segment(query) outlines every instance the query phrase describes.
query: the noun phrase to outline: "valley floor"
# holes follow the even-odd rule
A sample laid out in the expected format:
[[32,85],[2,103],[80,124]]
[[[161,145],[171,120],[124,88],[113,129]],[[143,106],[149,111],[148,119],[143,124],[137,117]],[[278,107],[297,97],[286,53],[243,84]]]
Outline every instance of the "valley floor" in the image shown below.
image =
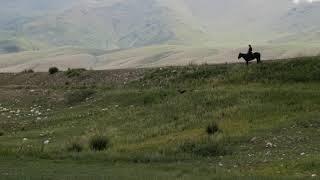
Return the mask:
[[[0,74],[0,179],[149,179],[290,179],[318,178],[320,174],[320,90],[320,58],[313,57],[276,61],[257,65],[252,63],[248,68],[242,64],[189,66],[183,67],[171,67],[137,70],[105,71],[87,71],[61,72],[51,75],[43,73]],[[110,142],[107,149],[99,152],[91,150],[88,144],[91,138],[97,135],[107,137]],[[218,125],[218,131],[213,134],[208,133],[207,128]],[[76,143],[81,147],[81,152],[77,152],[69,146]]]

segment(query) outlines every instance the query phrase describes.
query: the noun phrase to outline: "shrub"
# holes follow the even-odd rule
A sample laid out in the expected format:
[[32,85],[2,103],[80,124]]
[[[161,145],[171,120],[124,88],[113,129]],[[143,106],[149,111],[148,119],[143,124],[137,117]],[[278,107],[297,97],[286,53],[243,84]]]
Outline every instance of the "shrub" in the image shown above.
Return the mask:
[[49,74],[51,74],[51,75],[56,73],[60,71],[59,70],[57,67],[50,67],[49,70]]
[[208,135],[213,135],[220,131],[218,124],[215,122],[212,123],[207,126],[207,127],[206,131]]
[[0,136],[3,136],[4,134],[4,132],[0,131]]
[[70,152],[79,152],[83,151],[83,145],[77,141],[73,141],[68,144],[67,145],[67,150]]
[[93,137],[89,140],[89,146],[91,150],[96,151],[102,151],[107,149],[109,145],[109,143],[110,143],[108,138],[104,136],[98,135],[97,135]]
[[66,76],[70,78],[73,77],[78,76],[83,72],[87,70],[83,68],[73,69],[68,68],[68,69],[65,73]]
[[78,103],[79,103],[85,100],[94,94],[95,94],[95,91],[90,89],[79,89],[81,90],[77,90],[69,92],[68,92],[64,95],[64,99],[66,104],[71,105]]

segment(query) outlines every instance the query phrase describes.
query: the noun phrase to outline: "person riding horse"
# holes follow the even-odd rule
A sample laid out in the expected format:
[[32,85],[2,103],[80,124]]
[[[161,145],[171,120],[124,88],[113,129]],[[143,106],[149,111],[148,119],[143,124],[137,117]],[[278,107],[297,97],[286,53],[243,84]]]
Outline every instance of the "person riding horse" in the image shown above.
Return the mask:
[[252,57],[253,53],[253,49],[251,45],[249,45],[248,54],[249,57]]
[[248,53],[247,54],[239,53],[238,59],[239,59],[243,58],[246,62],[247,65],[249,65],[249,61],[251,61],[255,59],[257,59],[257,63],[260,63],[261,61],[261,54],[258,52],[253,53],[253,49],[251,45],[249,45]]

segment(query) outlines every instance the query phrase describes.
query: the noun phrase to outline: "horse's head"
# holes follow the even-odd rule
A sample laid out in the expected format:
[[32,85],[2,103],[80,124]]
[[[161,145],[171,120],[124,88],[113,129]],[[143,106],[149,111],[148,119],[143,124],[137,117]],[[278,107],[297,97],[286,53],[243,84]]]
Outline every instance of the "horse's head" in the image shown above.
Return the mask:
[[243,54],[241,53],[239,53],[238,58],[239,59],[243,57]]

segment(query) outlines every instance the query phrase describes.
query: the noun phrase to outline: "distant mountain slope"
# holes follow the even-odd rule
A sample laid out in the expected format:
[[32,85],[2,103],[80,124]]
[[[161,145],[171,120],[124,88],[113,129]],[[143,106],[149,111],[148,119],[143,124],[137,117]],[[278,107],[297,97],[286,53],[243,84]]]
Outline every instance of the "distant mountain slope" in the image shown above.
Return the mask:
[[[46,10],[37,11],[30,14],[26,13],[35,9],[40,9],[41,4],[32,1],[29,6],[24,6],[24,2],[17,0],[15,2],[7,3],[1,8],[6,10],[2,12],[2,17],[8,17],[0,20],[0,31],[7,36],[15,39],[24,38],[29,39],[31,44],[31,42],[48,44],[46,46],[63,46],[68,45],[109,49],[137,47],[155,44],[160,44],[175,39],[173,30],[169,28],[173,26],[169,16],[168,8],[158,6],[155,0],[105,1],[82,0],[77,4],[73,1],[66,1],[70,3],[64,5],[59,1],[55,3],[55,6],[51,7],[52,2],[42,3]],[[21,5],[21,13],[16,14],[14,10],[18,10]],[[39,16],[39,14],[44,14],[44,16]]]
[[[263,43],[271,40],[285,37],[291,33],[296,33],[295,37],[299,37],[298,33],[312,31],[311,34],[320,26],[319,17],[320,3],[307,3],[295,4],[290,0],[271,0],[267,1],[261,0],[196,0],[177,0],[173,1],[167,0],[61,0],[54,1],[48,0],[33,0],[27,1],[21,0],[1,1],[0,14],[0,40],[17,39],[22,39],[39,48],[48,47],[56,47],[68,45],[84,47],[111,49],[138,47],[159,44],[197,44],[201,43],[218,44],[241,44],[250,40],[259,43]],[[299,41],[299,38],[286,38],[291,41]]]
[[[155,44],[160,44],[174,38],[174,33],[168,27],[170,23],[166,11],[167,9],[157,6],[153,0],[131,0],[129,1],[115,3],[110,6],[95,7],[90,9],[85,9],[81,7],[74,8],[66,11],[58,17],[60,27],[68,26],[68,25],[78,29],[85,36],[79,39],[85,39],[93,44],[94,47],[100,47],[108,49],[137,47]],[[65,39],[71,36],[67,36]]]

